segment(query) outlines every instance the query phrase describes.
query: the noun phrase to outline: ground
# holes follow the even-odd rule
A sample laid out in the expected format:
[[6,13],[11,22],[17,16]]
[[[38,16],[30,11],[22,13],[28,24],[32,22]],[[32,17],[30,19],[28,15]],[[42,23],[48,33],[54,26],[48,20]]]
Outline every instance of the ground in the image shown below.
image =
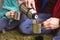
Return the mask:
[[[36,40],[33,38],[37,35],[24,35],[19,32],[16,30],[10,30],[12,31],[7,31],[5,34],[1,33],[0,34],[0,40]],[[43,35],[44,39],[45,40],[51,40],[52,36],[50,35]]]

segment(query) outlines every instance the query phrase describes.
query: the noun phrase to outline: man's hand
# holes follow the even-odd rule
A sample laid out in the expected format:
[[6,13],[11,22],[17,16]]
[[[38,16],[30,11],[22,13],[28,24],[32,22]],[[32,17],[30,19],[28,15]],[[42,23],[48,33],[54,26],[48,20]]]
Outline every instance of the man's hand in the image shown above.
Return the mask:
[[51,30],[59,28],[59,18],[50,18],[44,22],[44,27],[46,30],[51,29],[53,29]]
[[16,11],[8,11],[6,14],[7,18],[14,18],[15,12]]
[[25,4],[27,8],[34,8],[36,11],[35,2],[34,0],[24,0]]
[[43,22],[45,30],[46,29],[47,30],[52,29],[50,27],[50,23],[51,19],[47,19],[47,20]]

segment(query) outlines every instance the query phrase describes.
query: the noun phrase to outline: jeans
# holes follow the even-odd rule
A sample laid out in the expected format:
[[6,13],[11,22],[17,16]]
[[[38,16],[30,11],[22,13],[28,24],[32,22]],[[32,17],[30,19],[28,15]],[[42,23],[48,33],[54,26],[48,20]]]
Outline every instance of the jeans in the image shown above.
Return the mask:
[[55,35],[52,39],[53,40],[60,40],[60,28],[58,29],[57,30],[57,31]]
[[14,21],[10,23],[7,19],[3,18],[0,18],[0,31],[4,30],[2,29],[6,30],[10,30],[14,28],[19,24],[18,21]]

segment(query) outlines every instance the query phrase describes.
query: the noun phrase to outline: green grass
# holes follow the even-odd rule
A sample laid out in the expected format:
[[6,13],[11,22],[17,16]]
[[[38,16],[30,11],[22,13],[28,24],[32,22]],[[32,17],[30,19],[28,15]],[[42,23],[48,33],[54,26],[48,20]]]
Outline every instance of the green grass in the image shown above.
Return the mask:
[[[4,34],[2,33],[0,33],[0,40],[36,40],[33,38],[37,35],[24,35],[20,33],[16,30],[11,30],[13,31],[9,31]],[[42,35],[44,38],[44,40],[51,40],[51,37],[53,36],[49,35]]]

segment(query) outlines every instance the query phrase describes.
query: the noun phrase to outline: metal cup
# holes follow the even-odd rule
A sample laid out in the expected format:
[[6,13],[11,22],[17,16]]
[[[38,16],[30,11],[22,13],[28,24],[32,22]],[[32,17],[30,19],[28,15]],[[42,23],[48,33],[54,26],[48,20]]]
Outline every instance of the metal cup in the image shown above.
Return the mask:
[[37,24],[36,20],[33,20],[33,28],[32,26],[33,30],[32,28],[34,34],[40,34],[41,32],[41,23]]

